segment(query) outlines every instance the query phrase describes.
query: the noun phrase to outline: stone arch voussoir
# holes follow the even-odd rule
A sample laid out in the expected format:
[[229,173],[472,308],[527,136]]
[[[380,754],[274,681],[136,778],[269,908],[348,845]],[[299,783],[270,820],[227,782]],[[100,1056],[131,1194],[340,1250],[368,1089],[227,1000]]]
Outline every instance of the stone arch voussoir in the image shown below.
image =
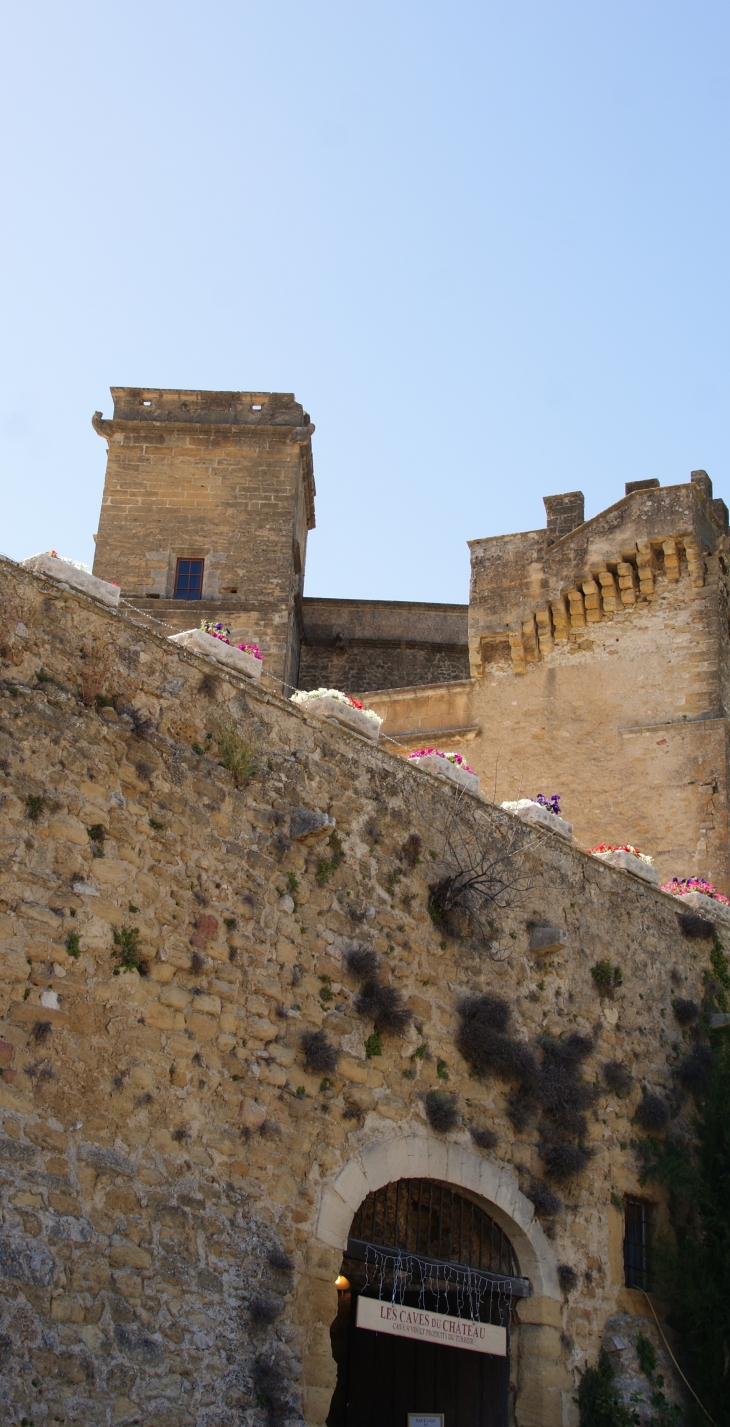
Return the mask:
[[316,1229],[316,1239],[334,1249],[344,1249],[354,1214],[368,1193],[388,1183],[405,1177],[438,1179],[479,1196],[492,1216],[513,1243],[522,1273],[531,1280],[533,1295],[561,1301],[554,1251],[534,1213],[534,1206],[519,1189],[517,1175],[507,1166],[498,1164],[463,1145],[445,1142],[427,1133],[396,1136],[365,1147],[350,1159],[333,1181],[323,1189]]

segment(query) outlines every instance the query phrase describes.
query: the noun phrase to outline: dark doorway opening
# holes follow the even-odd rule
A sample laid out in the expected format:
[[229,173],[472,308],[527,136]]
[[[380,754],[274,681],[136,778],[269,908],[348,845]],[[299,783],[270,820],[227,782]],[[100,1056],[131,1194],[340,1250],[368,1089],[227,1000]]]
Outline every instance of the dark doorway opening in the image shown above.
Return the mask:
[[[443,1427],[508,1427],[510,1358],[378,1332],[357,1326],[357,1302],[360,1295],[391,1300],[413,1307],[505,1326],[508,1344],[512,1298],[530,1293],[507,1236],[476,1202],[435,1180],[400,1180],[368,1196],[356,1213],[341,1270],[337,1317],[331,1327],[331,1341],[338,1372],[327,1427],[408,1427],[408,1414],[443,1415]],[[472,1270],[481,1287],[470,1313],[463,1290],[463,1277]]]

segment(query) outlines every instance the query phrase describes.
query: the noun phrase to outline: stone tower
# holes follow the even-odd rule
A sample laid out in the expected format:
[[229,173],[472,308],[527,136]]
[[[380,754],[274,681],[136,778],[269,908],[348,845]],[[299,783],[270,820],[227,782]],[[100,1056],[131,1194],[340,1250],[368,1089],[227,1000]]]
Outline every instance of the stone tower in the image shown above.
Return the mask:
[[315,526],[310,417],[291,394],[111,388],[115,411],[110,421],[95,413],[93,427],[108,443],[107,467],[93,573],[121,585],[123,597],[158,630],[196,627],[202,617],[222,620],[238,639],[257,643],[263,652],[265,672],[279,685],[296,686],[301,636],[301,599],[308,530]]

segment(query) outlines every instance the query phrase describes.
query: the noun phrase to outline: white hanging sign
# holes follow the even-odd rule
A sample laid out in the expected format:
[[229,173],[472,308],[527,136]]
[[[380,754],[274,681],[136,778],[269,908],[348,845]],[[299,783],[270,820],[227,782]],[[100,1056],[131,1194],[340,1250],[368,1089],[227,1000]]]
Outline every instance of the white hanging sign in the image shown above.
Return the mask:
[[442,1345],[446,1345],[494,1355],[507,1356],[507,1335],[504,1327],[460,1318],[410,1306],[359,1296],[357,1302],[357,1327]]

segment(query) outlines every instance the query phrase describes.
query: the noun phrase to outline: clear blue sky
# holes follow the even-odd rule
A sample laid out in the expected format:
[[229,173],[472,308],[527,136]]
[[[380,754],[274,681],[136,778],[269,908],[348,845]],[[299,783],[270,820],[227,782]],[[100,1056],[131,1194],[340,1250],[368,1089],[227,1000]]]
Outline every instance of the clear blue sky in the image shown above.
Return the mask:
[[468,597],[468,538],[544,525],[541,495],[583,488],[589,515],[620,498],[626,479],[687,480],[691,469],[704,466],[730,504],[728,175],[730,6],[708,0],[554,0],[465,3],[205,0],[30,1],[6,6],[0,28],[2,147],[0,456],[3,484],[0,549],[17,559],[52,546],[77,559],[92,560],[106,449],[89,424],[96,407],[110,415],[110,384],[294,391],[316,422],[317,529],[309,540],[308,594],[465,601]]

